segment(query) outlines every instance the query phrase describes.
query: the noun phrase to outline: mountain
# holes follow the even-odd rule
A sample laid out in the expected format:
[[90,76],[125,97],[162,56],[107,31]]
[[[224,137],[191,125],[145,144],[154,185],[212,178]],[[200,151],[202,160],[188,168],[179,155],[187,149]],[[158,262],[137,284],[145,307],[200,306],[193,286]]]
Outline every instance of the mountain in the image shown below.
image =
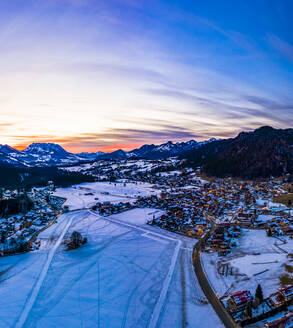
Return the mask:
[[0,145],[0,152],[3,153],[4,153],[8,155],[14,154],[18,154],[21,152],[13,148],[8,145]]
[[91,153],[86,152],[75,154],[68,152],[59,145],[54,143],[33,143],[25,149],[21,151],[15,149],[7,145],[0,145],[0,164],[19,166],[23,167],[34,166],[42,167],[53,166],[71,165],[89,161],[104,160],[117,160],[142,158],[151,159],[164,159],[170,157],[178,156],[188,151],[196,149],[207,143],[214,141],[211,139],[203,142],[197,142],[193,140],[186,142],[180,142],[174,143],[169,141],[160,145],[144,145],[141,147],[128,152],[120,149],[110,153],[97,152]]
[[33,143],[23,150],[22,155],[28,156],[23,160],[36,164],[44,164],[49,166],[52,165],[62,165],[76,163],[82,160],[76,155],[68,152],[59,145],[54,143]]
[[93,160],[98,159],[98,157],[106,153],[103,153],[105,152],[99,151],[97,152],[92,153],[84,152],[81,153],[75,154],[79,157],[86,160]]
[[18,156],[21,156],[21,152],[18,151],[7,145],[0,145],[0,164],[5,165],[10,165],[14,166],[23,167],[28,166],[16,157]]
[[135,157],[141,157],[149,159],[164,159],[170,157],[178,156],[188,151],[196,149],[207,143],[214,141],[216,139],[212,139],[202,142],[196,142],[195,140],[191,140],[187,142],[180,142],[174,143],[170,141],[157,146],[153,144],[149,145],[144,145],[141,147],[128,152],[128,156]]
[[124,151],[120,149],[110,153],[105,153],[101,155],[100,155],[98,159],[102,159],[115,160],[119,160],[126,159],[132,156],[128,156],[128,152]]
[[144,145],[137,149],[127,152],[120,149],[110,153],[96,152],[92,153],[82,152],[84,153],[73,154],[68,152],[59,145],[52,143],[33,143],[22,151],[17,150],[7,145],[0,145],[0,163],[5,163],[9,165],[28,166],[54,166],[69,165],[87,161],[104,160],[120,160],[133,158],[162,159],[179,155],[187,151],[195,149],[206,143],[212,142],[212,139],[204,142],[197,142],[193,140],[186,142],[180,142],[174,143],[169,141],[160,145]]
[[7,145],[0,145],[0,165],[5,166],[13,166],[22,168],[29,167],[44,167],[68,165],[72,165],[88,161],[105,160],[116,160],[146,158],[147,159],[163,159],[177,156],[181,159],[186,159],[189,165],[200,166],[206,174],[216,176],[232,176],[246,178],[252,178],[274,176],[279,176],[288,173],[293,173],[293,129],[275,129],[269,126],[265,126],[250,132],[241,132],[237,137],[228,139],[218,140],[212,139],[202,142],[196,142],[194,139],[187,142],[180,142],[174,143],[169,141],[160,145],[148,144],[144,145],[139,148],[127,152],[120,149],[111,153],[102,153],[104,152],[72,154],[68,152],[59,145],[52,143],[33,143],[24,150],[20,151],[13,148]]
[[241,132],[238,136],[234,138],[216,141],[206,144],[199,148],[183,154],[179,157],[187,159],[189,164],[196,166],[201,166],[203,171],[208,175],[217,176],[230,176],[246,178],[253,178],[275,176],[279,176],[288,173],[293,173],[293,129],[275,129],[268,126],[264,126],[251,132]]
[[79,162],[83,160],[83,159],[76,155],[68,152],[63,149],[60,145],[52,143],[33,143],[26,148],[22,151],[17,150],[7,145],[0,145],[0,164],[10,165],[15,166],[22,167],[37,166],[41,167],[46,166],[57,166],[74,164]]

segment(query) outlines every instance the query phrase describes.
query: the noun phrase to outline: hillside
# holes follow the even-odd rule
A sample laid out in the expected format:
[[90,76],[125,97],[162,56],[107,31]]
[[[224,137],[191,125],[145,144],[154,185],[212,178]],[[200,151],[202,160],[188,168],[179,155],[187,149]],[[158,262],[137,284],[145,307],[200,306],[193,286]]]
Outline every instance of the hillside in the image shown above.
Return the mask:
[[67,186],[84,182],[91,182],[95,180],[94,178],[88,175],[77,172],[69,172],[61,170],[56,167],[18,167],[11,165],[4,164],[0,163],[0,188],[17,188],[21,187],[42,186],[47,185],[48,181],[53,181],[56,186]]
[[268,126],[264,126],[252,132],[241,132],[237,137],[229,139],[216,141],[205,145],[197,149],[185,153],[180,157],[188,160],[188,163],[194,166],[201,166],[203,171],[207,174],[220,177],[229,176],[247,178],[262,178],[272,176],[279,176],[288,173],[293,173],[293,129],[275,129]]

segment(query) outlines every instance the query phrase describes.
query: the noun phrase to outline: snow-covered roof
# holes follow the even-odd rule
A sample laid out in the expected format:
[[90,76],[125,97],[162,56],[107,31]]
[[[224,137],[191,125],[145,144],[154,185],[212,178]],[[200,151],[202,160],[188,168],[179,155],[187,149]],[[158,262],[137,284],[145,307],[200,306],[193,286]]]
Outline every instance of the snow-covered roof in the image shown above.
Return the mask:
[[252,299],[252,296],[250,292],[250,291],[245,290],[247,291],[239,291],[232,294],[231,293],[231,297],[237,305],[243,304]]

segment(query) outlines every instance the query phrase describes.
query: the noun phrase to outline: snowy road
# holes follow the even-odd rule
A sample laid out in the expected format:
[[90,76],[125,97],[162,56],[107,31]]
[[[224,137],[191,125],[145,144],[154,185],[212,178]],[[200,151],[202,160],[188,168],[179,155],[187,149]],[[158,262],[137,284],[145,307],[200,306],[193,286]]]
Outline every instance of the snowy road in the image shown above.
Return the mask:
[[[0,280],[0,298],[5,301],[5,306],[0,308],[0,327],[78,327],[119,328],[132,327],[151,328],[168,327],[223,327],[211,306],[206,304],[204,296],[194,275],[191,258],[194,241],[144,224],[144,217],[155,214],[154,210],[136,209],[125,213],[121,216],[102,217],[87,210],[67,213],[59,217],[56,223],[40,234],[41,250],[12,257],[0,258],[0,271],[5,271]],[[88,237],[88,243],[79,249],[65,252],[61,242],[66,233],[71,234],[75,229]],[[134,224],[136,215],[138,224]]]

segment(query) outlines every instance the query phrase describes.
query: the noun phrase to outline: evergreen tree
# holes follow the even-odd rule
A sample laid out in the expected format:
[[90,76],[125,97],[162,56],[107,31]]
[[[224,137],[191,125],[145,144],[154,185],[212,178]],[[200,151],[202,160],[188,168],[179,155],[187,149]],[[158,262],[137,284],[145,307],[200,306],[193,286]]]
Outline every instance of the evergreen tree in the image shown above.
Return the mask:
[[262,288],[260,284],[259,283],[256,289],[255,295],[255,299],[256,298],[258,299],[260,303],[263,303],[264,298],[263,297],[263,293]]

